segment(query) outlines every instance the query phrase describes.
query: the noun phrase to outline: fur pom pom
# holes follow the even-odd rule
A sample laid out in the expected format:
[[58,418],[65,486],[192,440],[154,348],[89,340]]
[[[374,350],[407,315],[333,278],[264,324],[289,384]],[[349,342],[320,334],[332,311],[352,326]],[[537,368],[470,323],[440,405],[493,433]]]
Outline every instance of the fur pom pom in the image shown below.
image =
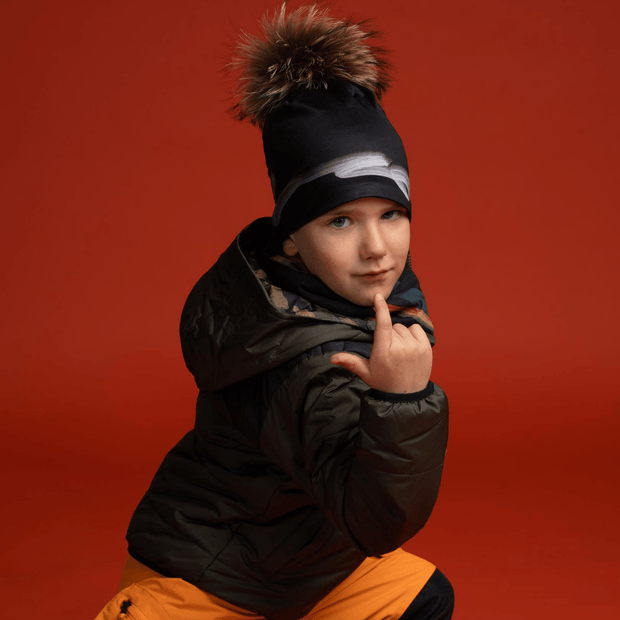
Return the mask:
[[262,20],[262,37],[243,35],[228,68],[240,73],[233,97],[235,102],[230,111],[240,120],[248,118],[252,123],[262,128],[268,115],[288,94],[297,89],[327,88],[327,80],[343,79],[368,88],[379,99],[389,85],[391,67],[385,56],[385,50],[368,42],[379,35],[376,31],[366,29],[368,23],[336,19],[330,16],[327,9],[314,5],[303,6],[287,15],[285,1],[271,17],[268,13]]

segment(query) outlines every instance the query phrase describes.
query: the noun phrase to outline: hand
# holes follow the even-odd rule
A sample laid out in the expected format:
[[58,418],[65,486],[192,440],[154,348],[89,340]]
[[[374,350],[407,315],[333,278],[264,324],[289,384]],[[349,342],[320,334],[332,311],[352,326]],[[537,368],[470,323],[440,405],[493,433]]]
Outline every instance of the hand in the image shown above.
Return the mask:
[[374,297],[374,306],[376,318],[376,326],[372,353],[369,360],[347,353],[337,353],[330,358],[331,363],[347,368],[356,374],[371,387],[387,393],[413,393],[423,390],[427,385],[430,378],[432,363],[432,349],[426,334],[420,325],[414,324],[408,328],[400,324],[393,325],[387,304],[381,294],[377,293]]

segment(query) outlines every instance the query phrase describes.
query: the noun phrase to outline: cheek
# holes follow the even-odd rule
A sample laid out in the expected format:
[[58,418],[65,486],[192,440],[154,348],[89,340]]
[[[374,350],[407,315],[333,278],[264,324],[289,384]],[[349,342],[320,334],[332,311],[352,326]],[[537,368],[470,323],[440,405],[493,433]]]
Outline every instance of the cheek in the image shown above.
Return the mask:
[[338,281],[340,275],[347,269],[346,258],[343,252],[337,250],[335,251],[322,253],[319,258],[319,268],[324,280]]
[[347,263],[347,247],[346,240],[336,240],[328,238],[322,238],[322,242],[314,245],[313,252],[315,259],[315,264],[322,267],[323,270],[328,269],[331,271],[340,268]]
[[319,240],[312,238],[300,249],[300,254],[309,271],[325,282],[329,281],[334,282],[334,276],[338,274],[342,269],[343,255],[339,250],[339,246],[328,239],[323,238]]
[[402,231],[399,235],[395,245],[397,249],[397,253],[400,257],[404,257],[405,261],[410,248],[410,233],[409,226],[407,226],[406,230]]
[[410,240],[408,239],[402,244],[401,255],[403,257],[403,261],[406,261],[408,255],[410,251]]

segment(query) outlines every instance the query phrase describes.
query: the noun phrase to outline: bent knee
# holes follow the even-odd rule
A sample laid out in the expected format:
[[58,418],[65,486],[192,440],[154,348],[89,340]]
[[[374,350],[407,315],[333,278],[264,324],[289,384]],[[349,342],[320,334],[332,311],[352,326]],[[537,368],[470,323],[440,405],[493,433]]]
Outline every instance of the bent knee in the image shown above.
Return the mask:
[[449,620],[453,615],[455,597],[453,588],[450,582],[440,570],[436,569],[431,576],[425,585],[401,617],[401,620]]

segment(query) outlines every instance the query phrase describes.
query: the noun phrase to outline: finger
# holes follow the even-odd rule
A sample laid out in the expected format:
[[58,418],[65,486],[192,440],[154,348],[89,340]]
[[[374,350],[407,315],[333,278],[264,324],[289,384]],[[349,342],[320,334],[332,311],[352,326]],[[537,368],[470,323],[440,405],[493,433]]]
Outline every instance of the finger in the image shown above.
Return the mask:
[[422,327],[419,324],[415,323],[409,327],[408,330],[414,337],[417,340],[423,343],[428,343],[430,347],[430,342],[426,333]]
[[399,336],[407,338],[407,337],[411,337],[411,333],[407,327],[399,323],[394,323],[393,326],[393,331],[397,333]]
[[367,384],[370,376],[370,366],[368,361],[358,356],[346,353],[338,353],[330,357],[330,362],[335,365],[341,366],[354,373],[364,380]]
[[391,318],[387,304],[380,292],[374,295],[374,303],[376,326],[374,340],[374,346],[383,347],[389,347],[392,336],[392,323]]

